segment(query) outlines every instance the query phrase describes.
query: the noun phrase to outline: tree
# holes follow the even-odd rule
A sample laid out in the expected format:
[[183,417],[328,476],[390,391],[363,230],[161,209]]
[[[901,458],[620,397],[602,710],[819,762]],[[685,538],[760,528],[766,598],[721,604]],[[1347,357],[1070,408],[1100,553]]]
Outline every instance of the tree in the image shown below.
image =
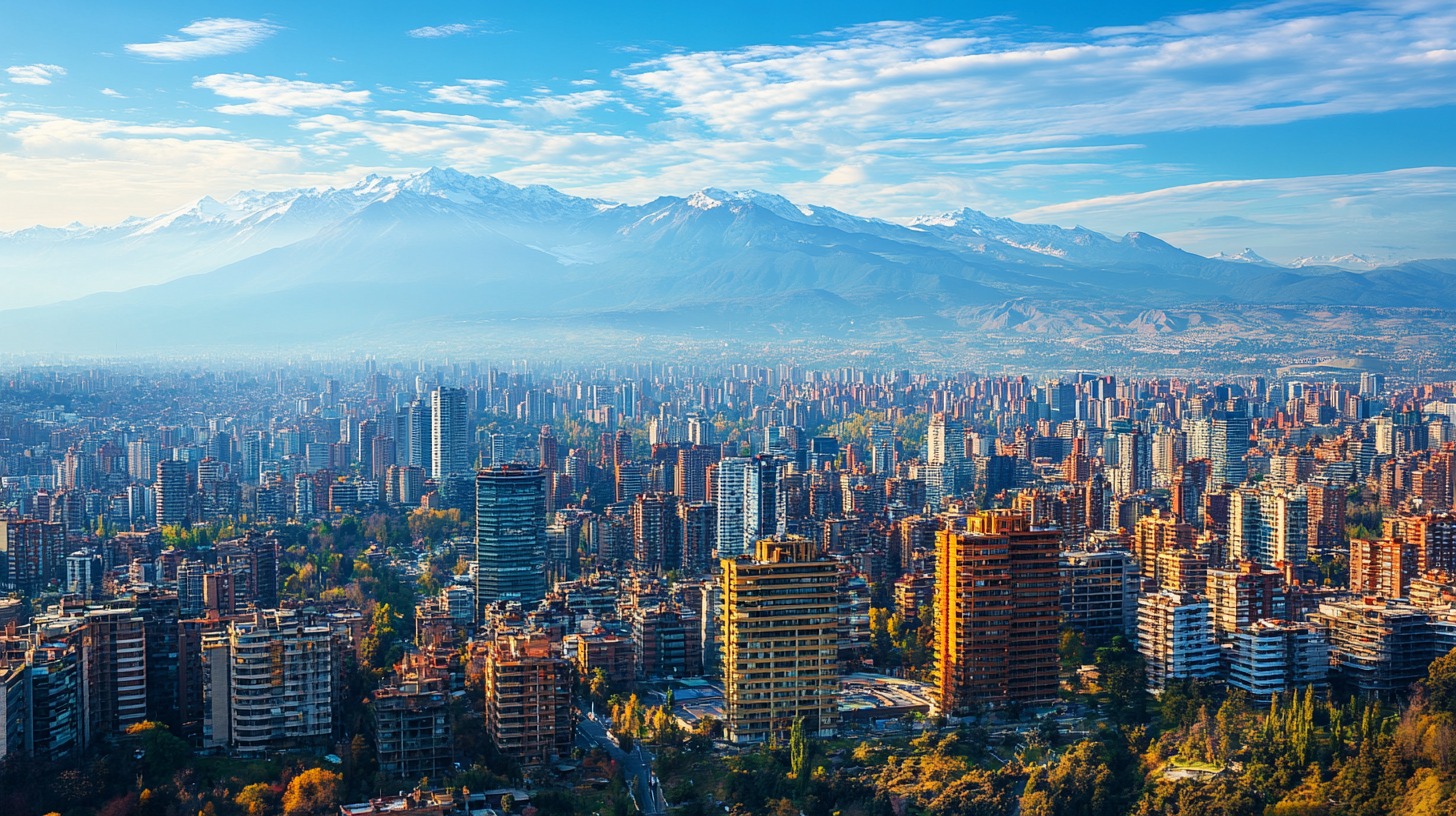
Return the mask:
[[1143,722],[1146,716],[1147,700],[1145,668],[1143,659],[1123,636],[1115,636],[1108,647],[1098,648],[1093,659],[1098,668],[1101,687],[1107,698],[1107,714],[1113,721],[1123,724],[1135,724]]
[[809,751],[809,741],[804,717],[799,716],[794,719],[791,727],[790,740],[790,759],[791,773],[796,780],[804,781],[808,763]]
[[1086,645],[1083,633],[1072,630],[1064,630],[1061,635],[1058,651],[1063,672],[1069,674],[1076,672],[1084,662]]
[[591,698],[599,705],[605,704],[609,693],[610,687],[606,673],[601,667],[593,669],[588,684],[588,691]]
[[338,804],[342,783],[342,776],[322,768],[311,768],[295,776],[289,783],[283,797],[283,816],[322,816],[328,813]]
[[142,751],[143,768],[148,778],[154,780],[169,778],[180,769],[191,755],[191,750],[187,742],[171,734],[166,725],[153,721],[145,721],[128,727],[125,731],[126,736],[135,742],[138,749]]
[[234,799],[234,803],[243,810],[244,816],[267,816],[276,810],[279,798],[277,789],[266,783],[254,783],[243,788]]
[[1438,712],[1456,714],[1456,648],[1432,662],[1427,671],[1427,678],[1420,683],[1425,693],[1428,708]]

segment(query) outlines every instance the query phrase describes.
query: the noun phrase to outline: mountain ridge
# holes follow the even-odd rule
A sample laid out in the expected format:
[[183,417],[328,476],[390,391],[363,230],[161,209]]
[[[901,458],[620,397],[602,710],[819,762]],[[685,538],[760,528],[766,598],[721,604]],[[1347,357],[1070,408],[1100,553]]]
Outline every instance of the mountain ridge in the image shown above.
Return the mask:
[[[406,177],[369,176],[348,187],[241,192],[220,202],[210,197],[152,218],[130,218],[110,227],[34,228],[0,235],[0,277],[18,294],[23,280],[39,278],[72,291],[105,279],[111,290],[46,303],[20,293],[0,324],[0,342],[37,350],[100,342],[146,350],[166,345],[185,324],[190,343],[246,344],[249,335],[296,338],[299,343],[332,341],[368,325],[404,336],[407,326],[484,325],[513,320],[621,325],[625,314],[675,329],[701,317],[705,334],[725,334],[752,324],[817,336],[869,331],[915,341],[913,326],[950,326],[991,333],[1168,337],[1239,324],[1239,307],[1415,308],[1456,301],[1456,261],[1437,259],[1353,271],[1333,265],[1277,266],[1248,249],[1234,256],[1204,258],[1137,230],[1115,238],[1083,227],[1025,224],[967,208],[896,223],[793,202],[777,194],[710,188],[633,205],[579,197],[539,185],[518,187],[496,178],[434,168]],[[46,331],[59,321],[71,327],[67,334]],[[124,332],[108,331],[107,322],[128,326]]]

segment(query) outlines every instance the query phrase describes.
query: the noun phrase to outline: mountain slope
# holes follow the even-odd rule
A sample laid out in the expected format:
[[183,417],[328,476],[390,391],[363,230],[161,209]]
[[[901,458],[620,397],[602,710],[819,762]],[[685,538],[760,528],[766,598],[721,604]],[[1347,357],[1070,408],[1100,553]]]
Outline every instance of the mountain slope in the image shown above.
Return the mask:
[[[13,350],[141,350],[325,343],[348,337],[393,336],[404,342],[473,325],[547,328],[640,325],[707,335],[731,334],[753,324],[808,337],[872,330],[895,333],[972,329],[990,333],[1036,333],[1072,337],[1118,334],[1157,338],[1235,325],[1244,306],[1410,308],[1456,302],[1456,261],[1433,260],[1354,271],[1333,266],[1279,267],[1247,250],[1235,256],[1204,258],[1137,231],[1115,238],[1091,230],[1019,223],[966,209],[898,224],[795,203],[773,194],[711,190],[631,206],[575,197],[546,187],[517,187],[496,179],[437,169],[402,178],[369,177],[342,189],[240,193],[222,202],[207,198],[173,212],[102,228],[33,229],[0,235],[0,274],[15,308],[0,313],[0,340]],[[89,289],[120,289],[40,306],[47,297]]]

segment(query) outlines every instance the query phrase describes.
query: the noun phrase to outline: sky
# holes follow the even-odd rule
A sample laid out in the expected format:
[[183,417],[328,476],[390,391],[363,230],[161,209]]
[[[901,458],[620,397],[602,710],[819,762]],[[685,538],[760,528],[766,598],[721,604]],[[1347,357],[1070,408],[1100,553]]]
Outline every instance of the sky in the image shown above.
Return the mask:
[[1272,260],[1357,253],[1383,260],[1456,256],[1456,6],[1448,0],[1229,4],[1038,2],[743,2],[731,3],[242,2],[12,3],[0,9],[0,230],[73,223],[106,224],[244,190],[349,184],[369,173],[400,174],[440,165],[629,203],[711,187],[766,190],[806,203],[895,220],[969,207],[994,215],[1119,233],[1142,230],[1204,255],[1252,248]]

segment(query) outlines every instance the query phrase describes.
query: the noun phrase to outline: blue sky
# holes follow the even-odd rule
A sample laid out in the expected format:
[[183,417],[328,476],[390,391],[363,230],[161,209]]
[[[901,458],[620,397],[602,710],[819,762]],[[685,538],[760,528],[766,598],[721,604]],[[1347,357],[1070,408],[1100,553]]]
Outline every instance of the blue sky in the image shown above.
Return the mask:
[[1204,254],[1250,247],[1275,260],[1356,252],[1386,259],[1456,255],[1456,4],[1434,0],[1393,0],[1381,3],[1282,2],[1244,5],[1037,3],[308,3],[10,4],[0,21],[0,230],[76,221],[101,224],[172,209],[206,194],[222,198],[241,189],[348,183],[370,172],[404,173],[436,164],[628,202],[711,187],[765,189],[802,201],[895,220],[969,206],[992,214],[1120,232],[1142,229]]

